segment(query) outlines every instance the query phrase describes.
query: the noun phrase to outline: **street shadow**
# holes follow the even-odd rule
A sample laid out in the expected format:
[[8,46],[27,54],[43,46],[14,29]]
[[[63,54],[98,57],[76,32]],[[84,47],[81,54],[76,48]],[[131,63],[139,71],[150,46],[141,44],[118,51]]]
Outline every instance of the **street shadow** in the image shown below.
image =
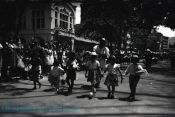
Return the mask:
[[149,72],[150,73],[157,73],[161,75],[172,76],[170,77],[175,77],[175,71],[174,73],[175,69],[167,68],[162,68],[152,67]]
[[89,95],[85,94],[83,95],[75,97],[78,99],[89,98]]
[[52,92],[56,90],[53,88],[48,88],[50,89],[45,89],[42,91],[47,92]]
[[24,95],[25,94],[33,91],[33,89],[23,88],[16,88],[12,90],[9,91],[14,91],[10,93],[10,97],[11,96]]
[[[122,97],[118,98],[120,101],[124,101],[131,102],[128,98],[120,98]],[[134,99],[134,100],[131,101],[133,102],[138,101],[142,101],[138,99]]]
[[90,85],[83,85],[82,84],[81,89],[87,90],[90,90],[91,89]]
[[71,114],[59,114],[55,115],[47,114],[44,115],[43,113],[33,113],[29,112],[17,111],[1,111],[0,114],[3,116],[7,116],[12,115],[17,116],[21,116],[21,115],[29,117],[112,117],[116,116],[114,117],[118,116],[127,117],[125,116],[129,117],[127,116],[132,117],[174,117],[175,115],[174,113],[165,113],[161,112],[159,113],[155,113],[153,112],[149,113],[141,112],[143,113],[131,112],[127,113],[121,112],[117,113],[113,112],[115,113],[90,113],[86,114],[88,113],[80,114],[75,113]]
[[[106,97],[98,97],[99,100],[112,100],[110,98]],[[115,98],[114,97],[114,99],[115,99]]]
[[[168,95],[162,95],[154,93],[155,94],[145,93],[137,93],[136,96],[138,95],[139,96],[145,96],[156,97],[165,98],[174,99],[175,97],[175,95],[172,96]],[[114,92],[118,94],[122,94],[129,95],[130,93],[130,92],[116,91]],[[105,90],[99,89],[101,90],[97,90],[97,92],[108,92]]]

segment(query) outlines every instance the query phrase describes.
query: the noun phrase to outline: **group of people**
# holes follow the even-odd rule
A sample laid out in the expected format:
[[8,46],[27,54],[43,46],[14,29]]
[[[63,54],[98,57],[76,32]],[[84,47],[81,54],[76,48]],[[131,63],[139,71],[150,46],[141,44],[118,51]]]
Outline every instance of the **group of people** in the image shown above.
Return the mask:
[[[104,83],[107,87],[108,92],[107,97],[108,98],[113,99],[116,86],[119,86],[119,78],[121,78],[121,82],[122,84],[124,74],[125,75],[130,74],[129,79],[129,84],[131,92],[129,97],[127,99],[131,101],[135,100],[136,88],[138,83],[140,79],[141,74],[146,72],[147,71],[142,68],[142,66],[138,64],[139,59],[137,55],[133,55],[132,60],[131,58],[131,63],[127,68],[125,72],[126,73],[122,73],[120,69],[120,64],[116,64],[116,58],[114,55],[110,55],[109,49],[106,45],[106,41],[103,37],[100,41],[100,44],[94,47],[92,52],[89,52],[89,56],[85,66],[86,66],[85,77],[87,78],[87,82],[91,82],[89,97],[90,99],[94,97],[97,91],[98,90],[95,89],[100,87],[101,79],[105,76],[106,72],[108,72]],[[60,88],[60,84],[61,84],[65,83],[61,80],[61,76],[65,73],[66,73],[66,82],[68,85],[68,93],[71,94],[73,89],[74,83],[76,79],[76,72],[78,68],[78,65],[75,54],[76,53],[72,52],[70,53],[69,53],[67,62],[66,67],[62,67],[62,65],[58,63],[58,65],[55,61],[55,64],[50,73],[49,78],[51,85],[55,85],[58,93],[61,89]]]
[[[20,73],[22,73],[21,77],[28,78],[33,81],[34,86],[33,89],[37,89],[37,83],[40,89],[42,85],[39,80],[45,75],[49,76],[48,77],[48,81],[50,82],[51,86],[55,88],[58,93],[61,91],[61,85],[67,83],[68,87],[68,94],[71,94],[74,87],[74,83],[76,79],[76,73],[79,68],[79,64],[76,58],[76,53],[72,51],[65,51],[60,54],[59,50],[55,47],[47,44],[43,46],[39,45],[37,42],[33,42],[28,50],[27,49],[22,52],[21,51],[17,52],[18,57],[17,58],[17,66],[21,69]],[[133,55],[131,60],[131,64],[126,69],[125,73],[122,73],[120,69],[120,64],[116,64],[117,57],[111,54],[109,49],[106,45],[106,41],[103,37],[100,41],[99,45],[94,46],[93,51],[87,52],[87,56],[85,61],[85,77],[87,78],[87,82],[91,82],[90,89],[89,98],[93,98],[95,95],[97,90],[96,89],[100,87],[101,80],[105,75],[107,71],[106,79],[104,83],[107,87],[108,93],[106,98],[114,98],[114,94],[116,86],[119,86],[119,78],[121,78],[121,83],[122,83],[124,75],[130,74],[129,79],[129,84],[131,92],[127,100],[134,100],[135,98],[136,88],[140,78],[140,75],[146,71],[138,63],[139,59],[137,55]],[[1,77],[7,77],[8,72],[12,67],[8,64],[3,64]],[[13,44],[7,43],[7,47],[3,49],[4,57],[7,57],[9,51],[14,50],[10,45]],[[66,79],[62,79],[62,75],[66,74]],[[6,62],[8,63],[10,60]]]

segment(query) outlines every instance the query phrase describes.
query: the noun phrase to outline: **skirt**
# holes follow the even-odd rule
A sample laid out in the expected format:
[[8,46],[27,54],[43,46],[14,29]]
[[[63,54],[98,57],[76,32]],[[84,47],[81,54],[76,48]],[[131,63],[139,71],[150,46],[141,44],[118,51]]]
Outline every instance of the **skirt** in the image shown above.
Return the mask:
[[60,82],[60,77],[49,75],[48,80],[51,84],[55,84],[56,82]]
[[93,84],[99,83],[100,81],[100,75],[97,70],[89,70],[88,73],[88,77],[87,82],[91,82]]
[[29,73],[29,77],[31,81],[35,81],[36,82],[37,80],[38,82],[41,76],[41,74],[37,71],[31,70]]
[[116,74],[108,74],[104,83],[106,86],[118,86],[118,78]]

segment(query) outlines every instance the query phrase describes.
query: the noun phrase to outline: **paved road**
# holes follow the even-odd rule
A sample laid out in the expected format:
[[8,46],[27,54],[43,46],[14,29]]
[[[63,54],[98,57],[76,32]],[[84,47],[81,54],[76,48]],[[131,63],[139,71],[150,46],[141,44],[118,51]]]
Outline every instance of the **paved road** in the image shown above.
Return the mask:
[[[49,117],[64,117],[62,116],[71,117],[109,117],[124,116],[131,117],[140,117],[144,116],[148,117],[152,116],[157,117],[163,116],[165,117],[170,116],[175,117],[175,74],[174,70],[168,68],[170,63],[164,62],[159,62],[158,65],[154,65],[150,73],[148,78],[142,78],[138,85],[136,101],[130,102],[123,100],[123,98],[127,97],[129,94],[128,77],[125,78],[124,82],[120,86],[116,88],[115,99],[106,99],[107,93],[107,88],[103,84],[104,80],[103,78],[101,88],[99,88],[96,95],[94,99],[90,100],[88,98],[88,94],[89,92],[88,87],[89,83],[87,83],[84,77],[84,72],[78,72],[74,90],[72,95],[68,96],[66,95],[59,95],[55,93],[55,91],[51,90],[48,82],[46,77],[40,81],[44,85],[40,88],[42,89],[32,90],[33,86],[32,82],[27,80],[16,80],[12,82],[6,83],[0,83],[0,117],[36,117],[40,116]],[[64,90],[67,91],[67,85]]]

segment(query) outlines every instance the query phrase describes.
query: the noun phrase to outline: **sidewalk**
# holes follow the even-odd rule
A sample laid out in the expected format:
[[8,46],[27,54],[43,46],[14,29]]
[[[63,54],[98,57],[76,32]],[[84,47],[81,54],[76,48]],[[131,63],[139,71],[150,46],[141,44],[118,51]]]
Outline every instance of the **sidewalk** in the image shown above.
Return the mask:
[[[50,88],[47,78],[42,79],[41,81],[43,85],[41,89],[33,90],[30,89],[34,87],[31,81],[21,80],[14,82],[4,83],[0,83],[0,117],[7,117],[11,116],[16,117],[69,117],[113,117],[119,116],[126,117],[170,117],[168,116],[175,117],[175,78],[172,70],[165,70],[168,68],[162,68],[157,67],[162,65],[159,62],[159,65],[152,67],[153,72],[150,72],[149,78],[142,78],[138,84],[136,102],[129,102],[122,99],[129,95],[128,77],[125,78],[123,84],[116,88],[115,99],[106,99],[107,93],[107,88],[103,84],[105,78],[102,79],[101,88],[98,89],[95,98],[91,100],[88,99],[89,92],[88,87],[89,83],[87,83],[84,76],[84,72],[78,72],[77,77],[72,95],[68,96],[64,95],[58,95],[52,90]],[[65,87],[65,91],[68,89]],[[16,106],[18,107],[11,107]]]

